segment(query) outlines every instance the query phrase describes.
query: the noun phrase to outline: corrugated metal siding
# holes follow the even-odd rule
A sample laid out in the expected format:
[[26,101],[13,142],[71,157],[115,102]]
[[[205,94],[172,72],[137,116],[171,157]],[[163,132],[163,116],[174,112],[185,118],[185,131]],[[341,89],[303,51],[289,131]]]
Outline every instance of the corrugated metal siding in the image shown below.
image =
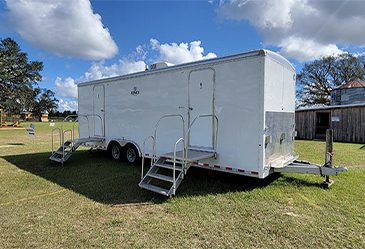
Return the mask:
[[[331,126],[334,132],[334,141],[350,142],[361,143],[365,143],[365,105],[360,107],[336,108],[327,110],[331,113],[332,120],[334,117],[338,117],[340,121],[336,122],[332,121]],[[307,110],[303,111],[296,111],[296,121],[297,139],[314,139],[316,130],[316,112],[323,112],[323,110]]]
[[344,105],[361,103],[365,103],[365,87],[357,87],[355,88],[350,88],[333,90],[331,94],[331,105]]

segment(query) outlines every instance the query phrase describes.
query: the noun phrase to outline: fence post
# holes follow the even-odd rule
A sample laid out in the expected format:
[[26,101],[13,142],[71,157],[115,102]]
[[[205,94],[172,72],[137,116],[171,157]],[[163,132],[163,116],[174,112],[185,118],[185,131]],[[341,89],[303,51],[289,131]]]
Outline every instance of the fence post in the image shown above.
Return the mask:
[[[328,167],[332,168],[333,147],[333,130],[331,129],[327,129],[326,132],[326,148],[325,159],[325,163],[324,167]],[[331,180],[329,176],[325,176],[325,179],[322,185],[326,188],[330,187],[334,182],[335,181]]]

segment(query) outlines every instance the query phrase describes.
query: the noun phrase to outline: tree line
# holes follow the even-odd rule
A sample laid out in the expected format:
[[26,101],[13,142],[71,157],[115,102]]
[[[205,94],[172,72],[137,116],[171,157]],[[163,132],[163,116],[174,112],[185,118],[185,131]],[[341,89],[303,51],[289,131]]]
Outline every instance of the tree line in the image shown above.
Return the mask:
[[13,114],[18,114],[23,111],[30,111],[39,116],[44,111],[50,112],[56,110],[58,106],[58,100],[52,90],[44,88],[40,88],[38,84],[42,79],[40,72],[43,70],[43,63],[39,61],[29,61],[27,53],[22,51],[16,41],[10,38],[0,39],[0,106],[5,112]]

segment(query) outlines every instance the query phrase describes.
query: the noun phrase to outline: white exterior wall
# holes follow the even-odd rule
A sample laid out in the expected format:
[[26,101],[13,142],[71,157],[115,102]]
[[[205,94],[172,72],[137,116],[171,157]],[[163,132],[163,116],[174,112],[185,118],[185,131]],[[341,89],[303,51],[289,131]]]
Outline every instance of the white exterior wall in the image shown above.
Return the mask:
[[[141,148],[144,139],[148,136],[153,135],[154,127],[159,118],[166,114],[183,114],[185,121],[185,131],[187,131],[188,124],[198,113],[191,112],[190,119],[188,114],[189,100],[189,74],[194,70],[214,70],[214,114],[219,118],[219,125],[217,151],[218,158],[203,160],[197,166],[243,174],[263,178],[268,174],[264,172],[264,148],[265,110],[279,110],[283,104],[283,98],[278,102],[276,97],[264,102],[266,91],[277,88],[276,83],[270,83],[266,75],[271,73],[275,74],[282,66],[271,66],[267,56],[260,52],[250,56],[244,56],[223,60],[216,59],[196,64],[171,68],[126,76],[113,79],[108,79],[79,85],[79,114],[88,114],[93,112],[93,86],[102,84],[105,88],[105,134],[107,143],[113,139],[125,139],[133,141]],[[181,121],[176,118],[162,120],[157,133],[157,156],[172,151],[175,141],[182,136]],[[82,137],[86,134],[86,119],[80,119],[80,133]],[[285,110],[294,110],[290,103],[285,103]],[[150,143],[149,142],[145,153],[152,154]],[[131,94],[132,91],[139,91],[136,95]],[[265,73],[264,70],[274,70]],[[265,79],[268,85],[264,87]],[[186,107],[185,109],[179,108],[181,106]]]
[[[294,150],[294,142],[295,120],[294,116],[295,114],[295,69],[284,59],[275,54],[271,54],[271,56],[267,56],[265,60],[265,73],[264,96],[263,103],[264,101],[264,129],[262,135],[263,144],[265,144],[265,135],[271,135],[271,143],[274,143],[275,149],[272,155],[266,155],[267,157],[265,161],[265,146],[262,160],[264,165],[262,174],[265,178],[270,172],[270,165],[272,168],[274,164],[279,167],[287,164],[295,159]],[[272,120],[276,123],[268,125],[272,127],[266,127],[269,122],[269,113],[276,115],[282,115]],[[285,132],[285,141],[280,144],[280,135]]]

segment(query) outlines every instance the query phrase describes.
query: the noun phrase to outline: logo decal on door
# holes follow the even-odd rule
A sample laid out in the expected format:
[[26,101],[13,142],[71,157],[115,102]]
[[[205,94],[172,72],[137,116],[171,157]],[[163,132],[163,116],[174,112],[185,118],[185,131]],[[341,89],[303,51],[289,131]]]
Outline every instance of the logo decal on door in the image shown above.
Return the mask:
[[139,93],[139,89],[138,91],[136,85],[131,92],[131,95],[135,96],[139,95],[140,91]]

